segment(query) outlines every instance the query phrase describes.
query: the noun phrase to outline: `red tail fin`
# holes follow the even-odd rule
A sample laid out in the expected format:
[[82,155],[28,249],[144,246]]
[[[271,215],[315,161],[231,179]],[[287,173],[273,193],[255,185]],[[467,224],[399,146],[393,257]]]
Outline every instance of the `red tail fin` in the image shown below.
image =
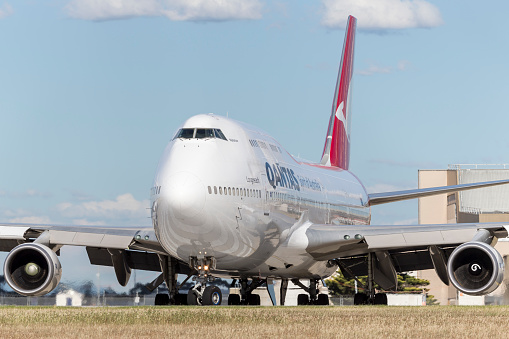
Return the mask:
[[333,101],[332,110],[327,136],[322,157],[321,164],[345,169],[349,169],[350,145],[350,128],[349,128],[351,100],[351,87],[353,71],[354,54],[356,18],[349,15],[346,29],[345,38],[336,87]]

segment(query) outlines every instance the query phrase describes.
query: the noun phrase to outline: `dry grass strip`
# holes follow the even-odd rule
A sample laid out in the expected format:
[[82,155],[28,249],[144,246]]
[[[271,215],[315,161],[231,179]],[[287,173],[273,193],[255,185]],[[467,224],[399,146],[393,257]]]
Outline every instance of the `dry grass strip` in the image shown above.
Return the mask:
[[81,308],[55,307],[0,307],[0,338],[189,338],[199,337],[214,338],[229,338],[233,337],[248,338],[272,337],[291,338],[328,337],[337,338],[509,338],[509,307],[502,306],[466,307],[451,306],[421,307],[350,306],[344,307],[318,307],[107,307],[99,308],[85,307]]

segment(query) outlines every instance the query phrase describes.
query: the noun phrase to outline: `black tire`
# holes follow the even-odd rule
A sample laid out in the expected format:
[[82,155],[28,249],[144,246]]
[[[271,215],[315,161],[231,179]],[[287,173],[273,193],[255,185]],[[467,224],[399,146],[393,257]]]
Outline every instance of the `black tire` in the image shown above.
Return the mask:
[[174,298],[175,300],[175,305],[187,305],[187,296],[186,294],[182,294],[178,293],[179,294],[176,294]]
[[388,303],[387,294],[383,293],[377,293],[376,295],[375,293],[374,304],[377,305],[387,305]]
[[362,293],[356,293],[354,297],[354,305],[366,305],[368,300],[368,296],[366,294]]
[[250,305],[255,306],[259,306],[261,303],[260,295],[256,294],[249,294],[247,300],[248,301],[247,304]]
[[222,301],[222,293],[220,289],[216,286],[207,286],[204,291],[202,297],[202,305],[207,305],[216,306],[221,305]]
[[318,297],[316,303],[318,305],[329,305],[329,298],[327,294],[318,294]]
[[306,294],[299,294],[297,300],[297,305],[309,305],[309,296]]
[[168,294],[156,294],[154,305],[157,306],[169,305],[170,303],[170,299]]
[[191,289],[191,290],[188,291],[187,298],[187,305],[198,305],[198,296],[196,292],[196,291]]
[[230,294],[228,297],[228,305],[240,305],[241,303],[241,299],[239,294]]

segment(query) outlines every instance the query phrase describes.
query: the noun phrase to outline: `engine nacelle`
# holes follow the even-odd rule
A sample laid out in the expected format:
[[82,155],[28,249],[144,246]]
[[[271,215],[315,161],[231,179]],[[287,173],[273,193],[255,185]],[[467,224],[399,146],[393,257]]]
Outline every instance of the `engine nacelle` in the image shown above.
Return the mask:
[[473,295],[484,295],[493,292],[502,283],[504,271],[504,262],[500,254],[491,246],[483,242],[471,241],[458,246],[452,253],[448,261],[448,275],[451,282],[457,289],[466,294]]
[[7,282],[12,289],[18,293],[27,296],[41,296],[46,294],[53,290],[58,284],[60,280],[62,272],[61,265],[56,255],[51,249],[44,245],[36,243],[25,243],[14,248],[7,256],[4,265],[4,275]]

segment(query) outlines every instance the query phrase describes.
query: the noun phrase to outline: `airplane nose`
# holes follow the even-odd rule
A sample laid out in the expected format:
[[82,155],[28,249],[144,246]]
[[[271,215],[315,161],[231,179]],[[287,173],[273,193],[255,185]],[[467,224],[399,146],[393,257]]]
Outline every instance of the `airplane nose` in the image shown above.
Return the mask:
[[162,194],[166,197],[168,205],[174,216],[178,219],[183,220],[195,217],[203,210],[205,203],[206,196],[205,187],[198,177],[188,172],[181,172],[173,174],[169,177],[163,190]]

